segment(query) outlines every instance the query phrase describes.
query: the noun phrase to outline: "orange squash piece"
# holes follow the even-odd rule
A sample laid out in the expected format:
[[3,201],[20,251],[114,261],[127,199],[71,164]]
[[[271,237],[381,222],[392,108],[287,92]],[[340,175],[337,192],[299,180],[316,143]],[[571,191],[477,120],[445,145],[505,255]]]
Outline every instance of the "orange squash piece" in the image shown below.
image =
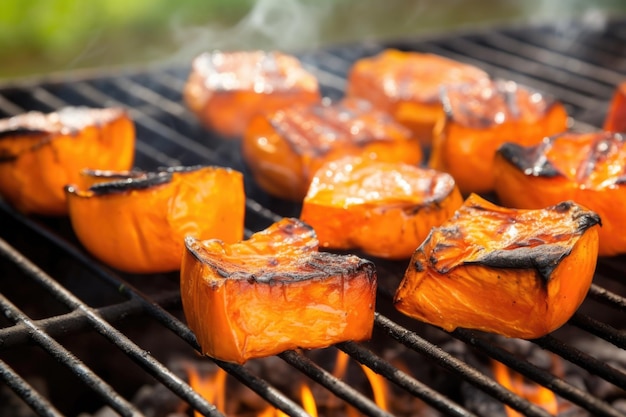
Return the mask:
[[451,331],[458,327],[477,329],[510,337],[535,338],[545,335],[563,325],[573,314],[582,302],[591,284],[597,262],[599,218],[597,214],[569,201],[539,210],[522,210],[500,207],[472,194],[450,220],[432,231],[430,235],[416,251],[396,292],[394,302],[397,309],[406,315]]
[[618,85],[611,100],[607,115],[606,116],[603,127],[605,131],[620,132],[626,132],[626,80]]
[[181,270],[181,296],[188,325],[194,332],[202,349],[202,353],[224,361],[243,363],[249,359],[268,356],[296,348],[312,349],[325,347],[343,341],[361,341],[370,339],[373,327],[377,281],[374,263],[351,255],[340,255],[317,252],[317,238],[311,227],[296,219],[286,218],[251,236],[248,240],[229,245],[217,240],[201,241],[192,237],[185,238],[186,247]]
[[427,236],[431,229],[447,220],[462,205],[463,199],[452,177],[448,174],[407,164],[373,161],[356,157],[346,157],[322,166],[315,176],[303,203],[301,219],[315,228],[322,247],[336,249],[359,249],[368,254],[383,258],[400,259],[410,258],[415,250]]
[[184,101],[206,127],[226,136],[239,136],[243,134],[251,118],[261,112],[272,111],[298,103],[312,103],[321,100],[317,78],[302,67],[299,60],[293,56],[277,52],[251,51],[219,52],[204,53],[194,58],[191,71],[183,92]]
[[[179,270],[184,249],[184,237],[194,236],[200,239],[218,238],[228,242],[236,242],[243,237],[245,202],[242,173],[227,168],[195,166],[169,168],[161,171],[140,173],[131,170],[126,179],[103,181],[101,177],[116,178],[125,175],[91,171],[92,179],[82,179],[83,184],[94,184],[85,189],[72,184],[66,187],[71,224],[78,238],[88,251],[104,263],[124,272],[137,273],[157,273]],[[89,176],[89,172],[82,174]]]
[[544,139],[541,144],[525,147],[513,144],[504,144],[497,152],[494,168],[496,179],[495,190],[501,202],[507,206],[523,208],[533,208],[553,204],[557,201],[572,200],[596,212],[602,220],[602,227],[599,232],[600,240],[599,255],[606,256],[626,253],[626,218],[621,208],[626,202],[626,140],[622,134],[610,132],[576,133],[571,132]]
[[315,172],[326,162],[350,155],[361,156],[381,161],[419,164],[423,157],[422,149],[408,130],[394,121],[385,113],[375,109],[368,102],[358,99],[345,99],[335,103],[325,101],[312,105],[302,105],[280,110],[267,115],[254,118],[245,134],[242,146],[243,155],[257,183],[267,192],[275,196],[294,201],[301,201],[305,195]]
[[356,60],[348,75],[347,96],[363,98],[373,103],[380,109],[389,113],[400,123],[410,128],[424,146],[430,146],[433,128],[441,111],[441,104],[439,92],[442,85],[472,82],[489,78],[488,74],[480,68],[430,53],[406,52],[393,49],[388,49],[375,56]]
[[493,81],[448,87],[443,90],[442,98],[445,110],[435,129],[429,164],[431,168],[451,173],[463,194],[474,193],[486,193],[492,191],[494,186],[493,163],[495,152],[502,143],[509,142],[530,145],[539,143],[544,137],[565,131],[568,126],[568,116],[562,104],[537,92],[519,85],[511,81],[497,80]]
[[77,180],[82,169],[89,167],[96,169],[119,170],[126,170],[132,167],[134,157],[135,135],[134,124],[124,109],[120,108],[95,109],[79,107],[69,107],[53,113],[29,112],[10,118],[0,120],[0,194],[12,205],[22,212],[54,216],[68,214],[64,186]]

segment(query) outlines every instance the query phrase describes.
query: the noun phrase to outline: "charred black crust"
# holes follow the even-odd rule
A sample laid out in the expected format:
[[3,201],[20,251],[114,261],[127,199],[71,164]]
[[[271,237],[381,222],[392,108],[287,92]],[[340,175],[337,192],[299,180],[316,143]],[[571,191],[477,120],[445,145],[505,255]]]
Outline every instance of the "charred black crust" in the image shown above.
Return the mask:
[[554,245],[542,245],[538,246],[530,247],[523,246],[513,249],[495,250],[488,253],[471,262],[466,262],[466,264],[477,264],[492,268],[513,269],[535,269],[544,286],[548,284],[555,268],[559,265],[563,258],[569,255],[571,251],[569,247]]
[[8,138],[20,137],[19,138],[31,136],[35,136],[46,135],[50,133],[44,130],[38,129],[33,129],[25,127],[16,127],[16,128],[4,130],[0,130],[0,140]]
[[206,167],[205,165],[195,165],[191,166],[183,166],[165,167],[159,168],[159,172],[176,173],[184,173],[197,171]]
[[[0,131],[0,140],[11,138],[16,139],[21,139],[33,136],[35,137],[40,136],[41,138],[40,142],[33,145],[30,149],[36,149],[50,142],[51,138],[50,133],[46,131],[37,129],[30,129],[23,127],[17,127],[17,128]],[[0,149],[0,163],[15,161],[18,158],[19,154],[10,153],[5,150]]]
[[376,281],[376,270],[373,262],[351,255],[341,255],[324,252],[313,252],[303,255],[295,267],[287,270],[275,260],[266,264],[267,269],[253,272],[244,270],[230,271],[215,263],[210,262],[193,248],[190,241],[186,241],[187,247],[196,259],[211,267],[215,272],[225,279],[245,280],[251,283],[259,283],[273,285],[311,280],[322,279],[339,275],[348,279],[364,272],[368,281]]
[[519,170],[527,175],[538,176],[549,178],[563,176],[563,174],[550,163],[550,161],[543,157],[543,146],[541,145],[527,147],[514,143],[505,143],[499,147],[496,154],[499,155]]
[[110,181],[92,185],[89,189],[95,196],[99,196],[120,193],[125,193],[134,190],[142,190],[165,184],[170,182],[172,178],[172,174],[167,172],[162,172],[158,173],[149,173],[145,176],[134,178],[129,178],[122,180]]

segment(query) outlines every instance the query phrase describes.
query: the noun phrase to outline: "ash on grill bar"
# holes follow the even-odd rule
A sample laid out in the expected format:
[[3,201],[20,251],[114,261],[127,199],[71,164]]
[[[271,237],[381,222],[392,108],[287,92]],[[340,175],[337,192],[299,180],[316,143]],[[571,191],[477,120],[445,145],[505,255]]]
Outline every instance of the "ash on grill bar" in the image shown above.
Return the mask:
[[[561,329],[534,341],[510,339],[462,329],[449,333],[400,315],[390,303],[406,267],[406,262],[374,260],[380,277],[373,338],[367,343],[346,342],[324,349],[305,352],[292,351],[238,365],[197,356],[198,343],[183,319],[177,273],[135,276],[114,271],[89,257],[73,234],[68,219],[21,215],[0,199],[0,380],[0,416],[192,416],[195,410],[204,415],[377,416],[626,416],[626,260],[622,257],[600,258],[592,287],[580,309]],[[459,34],[441,38],[347,45],[297,54],[305,66],[318,77],[323,95],[335,100],[343,96],[348,70],[357,59],[374,55],[387,48],[434,53],[477,66],[496,77],[516,81],[561,99],[579,130],[591,130],[602,125],[614,88],[626,78],[626,21],[614,20],[601,27],[577,21],[555,25],[528,26]],[[21,81],[0,86],[0,117],[8,117],[30,110],[49,112],[67,106],[122,106],[129,109],[137,129],[136,166],[149,171],[164,166],[223,165],[245,173],[247,233],[255,232],[284,217],[298,217],[301,206],[268,196],[254,183],[241,157],[238,141],[226,141],[203,128],[183,103],[181,95],[189,72],[189,65],[113,73],[67,74],[52,78]]]

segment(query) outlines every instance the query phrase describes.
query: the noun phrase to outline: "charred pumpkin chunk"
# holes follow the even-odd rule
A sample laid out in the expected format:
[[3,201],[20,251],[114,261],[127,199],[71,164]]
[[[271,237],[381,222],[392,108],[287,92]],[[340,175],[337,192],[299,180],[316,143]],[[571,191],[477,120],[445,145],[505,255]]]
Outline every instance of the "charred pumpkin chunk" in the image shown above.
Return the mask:
[[599,232],[600,240],[599,254],[602,256],[626,253],[626,219],[621,211],[617,208],[626,198],[626,140],[622,134],[609,132],[595,132],[593,133],[567,133],[546,138],[541,144],[530,146],[522,146],[508,143],[501,146],[497,153],[494,168],[496,179],[495,190],[501,202],[510,207],[535,208],[554,204],[559,201],[572,200],[598,213],[602,220],[602,227]]
[[537,92],[519,85],[511,81],[497,80],[493,81],[445,87],[442,94],[445,112],[440,119],[435,129],[431,156],[429,160],[429,167],[450,173],[455,179],[462,193],[484,193],[492,191],[494,186],[493,161],[495,153],[499,146],[506,142],[530,145],[539,143],[544,137],[562,132],[567,129],[568,118],[564,106],[560,103]]
[[197,337],[203,353],[220,360],[243,363],[249,359],[273,355],[289,349],[301,348],[310,349],[325,347],[343,341],[362,341],[370,338],[373,326],[377,280],[374,265],[370,262],[351,255],[339,255],[318,252],[316,235],[309,226],[295,219],[284,219],[244,241],[230,245],[217,240],[201,241],[191,237],[185,238],[186,248],[181,271],[181,293],[184,311],[188,324]]
[[170,168],[156,172],[122,172],[118,173],[91,171],[84,174],[83,184],[92,184],[86,189],[73,184],[66,187],[70,219],[75,233],[85,248],[101,261],[119,270],[134,273],[155,273],[179,270],[184,249],[184,237],[194,236],[200,239],[218,238],[228,242],[236,242],[242,238],[245,206],[245,199],[242,173],[225,168],[196,166]]
[[449,221],[436,228],[415,252],[395,296],[394,302],[397,309],[407,315],[450,331],[458,327],[477,329],[510,337],[537,338],[557,329],[570,318],[582,302],[591,284],[597,262],[599,218],[597,214],[569,201],[539,210],[520,210],[500,207],[472,194]]
[[391,114],[395,120],[411,129],[423,145],[428,146],[431,142],[433,128],[441,110],[441,104],[439,93],[441,86],[476,81],[489,78],[487,73],[476,67],[433,54],[414,52],[404,52],[392,49],[388,49],[373,57],[357,60],[349,72],[347,90],[348,97],[358,97],[370,101],[378,108]]
[[375,256],[394,259],[409,258],[429,233],[431,228],[445,222],[464,201],[450,174],[406,164],[374,161],[356,157],[347,157],[323,165],[315,175],[303,204],[301,218],[315,229],[322,247],[337,249],[358,249]]
[[124,109],[118,108],[95,109],[79,107],[67,107],[55,113],[30,112],[6,119],[0,120],[0,195],[21,212],[54,216],[67,214],[67,207],[64,186],[77,181],[81,170],[90,167],[95,169],[118,170],[129,170],[134,160],[135,132],[134,124]]
[[336,103],[324,102],[306,106],[295,106],[263,116],[258,116],[251,122],[243,141],[242,148],[244,157],[259,185],[269,193],[288,200],[300,201],[304,198],[314,174],[323,163],[349,155],[361,156],[382,161],[418,164],[422,159],[422,150],[409,131],[391,119],[387,114],[375,109],[366,101],[355,99],[345,99]]
[[251,118],[258,113],[272,111],[298,103],[312,103],[320,100],[319,86],[316,78],[302,67],[298,59],[290,55],[277,52],[251,51],[219,52],[219,51],[202,53],[194,59],[191,72],[185,85],[183,97],[187,105],[205,126],[225,136],[239,136],[243,134]]
[[604,130],[615,132],[626,132],[626,80],[617,86],[613,95],[603,126]]

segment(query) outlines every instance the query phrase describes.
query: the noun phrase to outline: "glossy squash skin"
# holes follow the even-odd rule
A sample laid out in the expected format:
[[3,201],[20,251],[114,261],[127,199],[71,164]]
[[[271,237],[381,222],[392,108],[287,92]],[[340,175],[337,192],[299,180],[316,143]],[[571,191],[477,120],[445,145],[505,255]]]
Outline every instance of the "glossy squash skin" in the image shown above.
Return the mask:
[[242,136],[251,118],[261,112],[273,111],[299,103],[312,103],[321,100],[317,79],[302,67],[298,59],[290,55],[277,52],[251,51],[221,52],[221,51],[202,53],[193,60],[191,72],[184,88],[183,97],[186,104],[206,127],[228,137]]
[[315,228],[321,247],[335,249],[357,249],[374,256],[392,259],[408,259],[426,237],[432,228],[444,222],[461,206],[463,199],[450,174],[406,164],[374,161],[356,157],[346,157],[322,166],[315,176],[303,203],[301,219]]
[[129,170],[133,165],[135,142],[135,131],[134,124],[124,109],[118,108],[95,109],[78,107],[69,107],[53,113],[28,112],[8,119],[0,120],[0,195],[21,212],[51,216],[67,215],[67,208],[64,186],[77,181],[81,170],[88,167],[96,169],[119,170]]
[[600,238],[599,255],[608,256],[626,253],[626,218],[621,209],[626,202],[626,140],[622,134],[609,132],[577,133],[572,132],[546,138],[541,144],[526,147],[513,144],[504,144],[497,152],[494,168],[496,178],[495,191],[502,203],[510,207],[533,208],[554,204],[559,201],[573,200],[597,213],[602,220],[602,227],[599,232]]
[[151,172],[139,175],[135,172],[126,179],[104,182],[97,179],[89,180],[97,184],[85,189],[71,184],[66,189],[71,223],[78,238],[88,251],[104,263],[121,271],[133,273],[157,273],[179,270],[184,249],[184,237],[194,236],[200,239],[218,238],[228,242],[236,242],[243,237],[245,198],[242,173],[226,168],[196,166],[171,168],[158,172]]
[[347,96],[362,98],[372,102],[378,108],[391,114],[395,120],[411,129],[423,146],[430,146],[433,128],[441,110],[439,90],[442,85],[472,82],[489,78],[488,74],[479,68],[430,53],[406,52],[393,49],[388,49],[375,56],[356,60],[348,75]]
[[250,359],[268,356],[296,348],[312,349],[325,347],[343,341],[362,341],[370,338],[373,326],[377,280],[373,263],[351,255],[339,255],[318,252],[316,235],[310,227],[296,219],[287,218],[254,235],[248,240],[229,245],[217,240],[201,241],[188,236],[181,271],[181,294],[185,316],[189,326],[194,332],[202,349],[202,353],[224,361],[243,363]]
[[603,128],[605,131],[620,132],[626,132],[626,80],[617,86],[614,93],[606,116],[604,121]]
[[295,106],[253,119],[244,137],[242,148],[243,155],[257,183],[267,192],[278,197],[294,201],[302,201],[307,191],[314,174],[324,163],[349,155],[360,156],[375,160],[391,162],[402,162],[416,165],[422,161],[423,155],[420,145],[406,128],[391,119],[389,115],[374,108],[368,102],[358,99],[345,99],[335,103],[326,101],[312,105]]
[[499,207],[473,194],[449,221],[434,230],[414,254],[394,298],[395,307],[404,314],[450,331],[458,327],[476,329],[506,336],[531,339],[543,336],[562,326],[573,314],[582,302],[591,284],[597,262],[599,218],[597,214],[570,201],[540,210],[519,210]]
[[528,145],[539,143],[544,137],[566,131],[568,124],[568,116],[562,104],[537,92],[519,85],[511,81],[496,80],[485,83],[476,83],[442,89],[442,97],[445,111],[441,116],[435,129],[429,164],[431,168],[450,173],[454,178],[463,194],[492,192],[494,186],[493,161],[495,153],[499,146],[506,142]]

